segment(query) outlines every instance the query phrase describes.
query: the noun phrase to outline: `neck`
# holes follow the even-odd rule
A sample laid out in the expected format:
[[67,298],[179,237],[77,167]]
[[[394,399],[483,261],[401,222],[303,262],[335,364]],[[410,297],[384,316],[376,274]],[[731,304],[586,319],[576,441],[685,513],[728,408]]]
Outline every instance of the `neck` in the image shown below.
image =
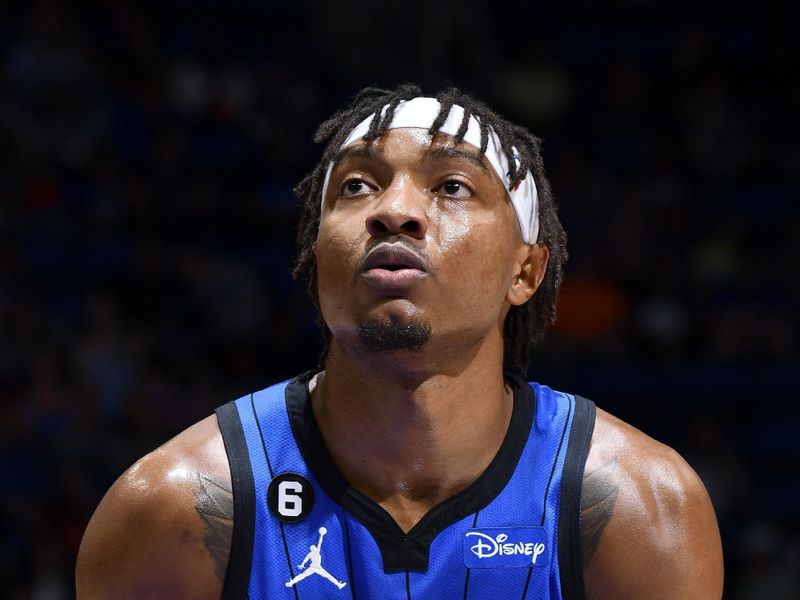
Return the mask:
[[[312,386],[312,405],[323,437],[338,468],[351,485],[383,506],[405,531],[410,529],[430,508],[467,487],[487,468],[499,449],[509,425],[513,402],[513,392],[505,383],[502,370],[502,349],[480,349],[457,373],[420,369],[397,369],[397,361],[387,360],[387,369],[376,368],[375,360],[364,360],[334,343],[323,371]],[[419,364],[426,364],[425,356],[418,356]]]

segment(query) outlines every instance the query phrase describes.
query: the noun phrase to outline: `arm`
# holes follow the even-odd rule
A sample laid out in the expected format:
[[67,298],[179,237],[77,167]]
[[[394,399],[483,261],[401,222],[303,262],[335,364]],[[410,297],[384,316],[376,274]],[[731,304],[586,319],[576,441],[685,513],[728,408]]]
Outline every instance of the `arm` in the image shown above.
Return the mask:
[[76,578],[78,599],[108,598],[220,598],[230,547],[233,509],[230,479],[226,458],[214,416],[194,426],[135,464],[115,483],[100,503],[88,526],[79,551]]
[[723,573],[721,546],[717,524],[710,500],[700,479],[677,453],[602,411],[598,411],[597,423],[585,471],[582,494],[582,539],[584,578],[587,598],[591,600],[613,599],[719,599],[722,593]]

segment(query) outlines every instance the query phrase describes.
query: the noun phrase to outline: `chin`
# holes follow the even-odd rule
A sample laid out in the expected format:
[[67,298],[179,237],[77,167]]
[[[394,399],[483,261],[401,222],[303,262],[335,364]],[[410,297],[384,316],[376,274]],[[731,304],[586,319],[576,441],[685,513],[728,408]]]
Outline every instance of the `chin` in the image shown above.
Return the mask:
[[359,341],[362,348],[371,353],[385,354],[402,352],[419,353],[429,344],[432,330],[430,324],[420,319],[400,320],[388,318],[373,318],[358,323],[356,329]]

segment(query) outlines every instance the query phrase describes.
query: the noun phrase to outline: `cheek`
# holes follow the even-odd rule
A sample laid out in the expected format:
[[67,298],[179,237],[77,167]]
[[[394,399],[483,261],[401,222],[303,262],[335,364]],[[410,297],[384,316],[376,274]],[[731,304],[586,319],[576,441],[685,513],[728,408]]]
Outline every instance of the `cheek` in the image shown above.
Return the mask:
[[348,273],[352,270],[354,264],[358,259],[361,240],[347,234],[345,228],[334,222],[327,222],[321,227],[318,237],[315,250],[317,266],[318,279],[320,287],[340,284],[349,281]]
[[478,286],[489,286],[493,287],[497,284],[505,287],[513,269],[513,253],[514,241],[513,232],[507,234],[508,220],[506,215],[491,211],[472,211],[463,203],[449,201],[433,205],[430,215],[431,221],[438,224],[432,240],[440,257],[466,282]]
[[341,324],[352,320],[349,316],[353,310],[360,310],[361,300],[353,291],[358,282],[358,266],[363,258],[366,244],[369,235],[364,226],[364,218],[340,211],[333,211],[324,217],[319,232],[316,246],[317,286],[323,319],[331,330],[340,331]]
[[435,243],[439,254],[443,256],[449,252],[456,251],[468,241],[473,224],[473,219],[467,207],[462,203],[444,199],[439,202],[434,202],[431,206],[428,217],[429,221],[441,224],[436,232]]

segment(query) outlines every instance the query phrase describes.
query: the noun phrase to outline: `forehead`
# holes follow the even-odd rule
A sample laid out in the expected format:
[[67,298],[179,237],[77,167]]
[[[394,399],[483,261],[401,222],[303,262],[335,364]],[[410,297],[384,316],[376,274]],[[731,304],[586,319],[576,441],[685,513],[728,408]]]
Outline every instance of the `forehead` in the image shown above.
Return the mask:
[[342,148],[334,159],[334,165],[342,164],[353,158],[362,158],[390,163],[410,161],[414,162],[433,161],[455,161],[474,168],[499,185],[502,185],[491,167],[489,162],[476,146],[462,140],[457,143],[454,136],[440,132],[432,136],[423,128],[406,127],[391,129],[373,141],[367,142],[361,139],[353,142]]

